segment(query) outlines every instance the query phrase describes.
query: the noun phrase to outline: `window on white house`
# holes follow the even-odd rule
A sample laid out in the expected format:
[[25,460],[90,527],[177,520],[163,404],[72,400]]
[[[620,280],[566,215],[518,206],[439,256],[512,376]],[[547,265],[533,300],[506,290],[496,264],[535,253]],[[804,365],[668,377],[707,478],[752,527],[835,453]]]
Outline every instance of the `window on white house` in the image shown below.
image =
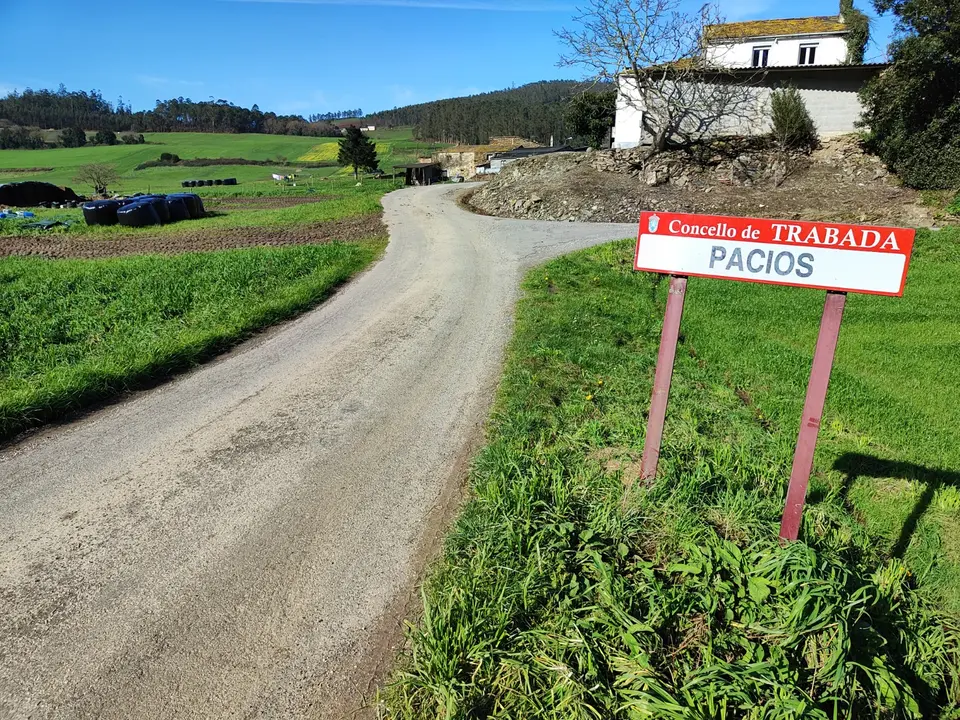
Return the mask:
[[757,46],[753,48],[752,67],[765,67],[768,65],[768,61],[770,46]]
[[799,65],[811,65],[815,64],[815,58],[817,46],[815,45],[801,45],[799,53]]

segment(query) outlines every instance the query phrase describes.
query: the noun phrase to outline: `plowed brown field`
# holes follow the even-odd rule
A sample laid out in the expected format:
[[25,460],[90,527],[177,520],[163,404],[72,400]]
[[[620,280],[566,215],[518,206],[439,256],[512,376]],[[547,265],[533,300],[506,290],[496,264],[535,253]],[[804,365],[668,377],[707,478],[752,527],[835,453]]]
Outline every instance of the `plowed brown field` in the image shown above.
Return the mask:
[[[103,237],[53,233],[45,235],[0,236],[0,256],[36,256],[48,258],[98,258],[145,254],[174,254],[199,251],[209,251],[260,246],[275,246],[324,243],[336,241],[352,241],[383,235],[387,232],[381,215],[377,214],[286,228],[233,228],[217,230],[187,230],[173,234],[152,233],[146,229],[121,235]],[[259,200],[284,201],[284,198],[235,198],[242,201]]]

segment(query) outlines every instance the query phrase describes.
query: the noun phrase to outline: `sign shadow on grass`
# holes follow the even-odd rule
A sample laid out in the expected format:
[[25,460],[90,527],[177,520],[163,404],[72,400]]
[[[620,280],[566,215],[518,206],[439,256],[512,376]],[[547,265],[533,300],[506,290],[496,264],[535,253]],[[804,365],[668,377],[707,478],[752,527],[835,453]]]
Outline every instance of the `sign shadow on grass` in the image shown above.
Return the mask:
[[833,469],[845,474],[843,493],[845,499],[854,482],[859,478],[899,478],[924,483],[924,488],[903,524],[898,538],[891,552],[892,557],[902,558],[908,547],[919,522],[931,504],[938,489],[944,486],[952,486],[960,488],[960,473],[938,468],[931,468],[907,462],[881,459],[874,456],[857,453],[845,453],[834,462]]

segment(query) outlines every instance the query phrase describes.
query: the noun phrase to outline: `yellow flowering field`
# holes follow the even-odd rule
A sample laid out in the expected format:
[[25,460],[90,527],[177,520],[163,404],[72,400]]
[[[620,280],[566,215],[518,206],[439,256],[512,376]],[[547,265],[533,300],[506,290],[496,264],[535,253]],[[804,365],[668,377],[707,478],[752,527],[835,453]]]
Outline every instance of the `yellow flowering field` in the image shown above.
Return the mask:
[[315,145],[306,153],[298,158],[299,161],[308,162],[313,162],[336,161],[338,154],[338,143],[334,138],[325,142]]
[[[299,157],[298,160],[304,162],[332,162],[337,160],[339,143],[336,139],[332,139],[314,146],[305,154]],[[384,159],[389,153],[391,148],[389,142],[376,142],[376,150],[379,158]]]

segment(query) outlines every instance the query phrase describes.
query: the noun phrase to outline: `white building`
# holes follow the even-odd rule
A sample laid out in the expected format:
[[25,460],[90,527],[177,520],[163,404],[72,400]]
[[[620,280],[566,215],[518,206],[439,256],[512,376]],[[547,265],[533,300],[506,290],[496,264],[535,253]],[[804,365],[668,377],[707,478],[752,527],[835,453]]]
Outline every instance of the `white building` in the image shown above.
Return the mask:
[[[706,27],[703,41],[704,79],[714,87],[735,85],[748,90],[739,94],[736,107],[724,118],[702,124],[704,135],[731,134],[760,134],[769,132],[769,98],[773,90],[785,84],[797,87],[820,133],[829,134],[852,132],[863,110],[857,94],[865,82],[885,68],[885,64],[847,64],[846,27],[839,16],[830,16],[731,23]],[[645,109],[644,94],[637,89],[635,77],[620,75],[613,141],[613,148],[627,148],[650,143],[653,138],[642,128]]]
[[831,16],[730,23],[706,27],[705,37],[705,59],[708,66],[735,68],[787,67],[837,65],[845,63],[847,58],[846,28],[840,16]]

